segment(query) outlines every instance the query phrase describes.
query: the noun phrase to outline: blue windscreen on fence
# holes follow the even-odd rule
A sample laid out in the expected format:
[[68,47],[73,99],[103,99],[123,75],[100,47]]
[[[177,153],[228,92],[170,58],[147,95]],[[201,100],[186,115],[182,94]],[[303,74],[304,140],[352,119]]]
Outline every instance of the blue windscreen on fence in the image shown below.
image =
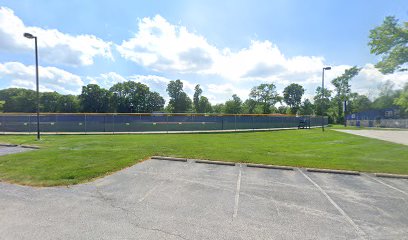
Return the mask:
[[[277,115],[227,115],[181,114],[80,114],[48,114],[42,113],[40,116],[40,130],[43,132],[78,132],[82,133],[103,132],[111,133],[118,132],[147,132],[190,131],[232,130],[254,129],[289,128],[297,127],[302,119],[310,123],[310,127],[322,125],[322,118],[318,116],[299,116]],[[37,118],[36,114],[0,114],[0,132],[35,132],[37,129]],[[326,116],[323,120],[325,125],[329,124]]]

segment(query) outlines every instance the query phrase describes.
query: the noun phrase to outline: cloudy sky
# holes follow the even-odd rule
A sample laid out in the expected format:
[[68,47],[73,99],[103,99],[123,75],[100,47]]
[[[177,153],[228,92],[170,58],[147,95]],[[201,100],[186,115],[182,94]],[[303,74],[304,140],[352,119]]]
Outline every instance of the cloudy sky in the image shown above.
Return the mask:
[[224,102],[234,93],[246,100],[251,87],[263,83],[274,83],[280,92],[290,83],[299,83],[306,88],[306,97],[311,97],[321,81],[321,70],[324,65],[334,67],[326,75],[327,83],[346,69],[354,65],[362,67],[362,71],[352,82],[352,91],[375,96],[379,85],[390,79],[398,88],[408,81],[408,72],[383,75],[372,66],[379,60],[378,56],[371,55],[367,45],[369,30],[381,24],[385,16],[393,15],[403,21],[408,21],[408,0],[383,1],[375,0],[329,0],[220,0],[173,0],[85,1],[81,0],[59,1],[26,0],[12,1],[0,0],[0,88],[19,87],[35,89],[34,41],[22,37],[25,31],[38,36],[40,67],[40,82],[42,91],[55,91],[65,94],[79,94],[83,85],[95,83],[107,88],[118,82],[132,80],[144,83],[167,98],[165,90],[168,81],[178,79],[183,81],[187,93],[192,97],[194,85],[199,84],[212,103]]

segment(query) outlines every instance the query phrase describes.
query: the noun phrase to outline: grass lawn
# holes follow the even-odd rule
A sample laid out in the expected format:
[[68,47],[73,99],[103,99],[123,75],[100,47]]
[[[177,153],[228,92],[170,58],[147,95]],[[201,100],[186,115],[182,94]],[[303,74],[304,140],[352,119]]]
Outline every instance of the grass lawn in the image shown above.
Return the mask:
[[322,133],[320,129],[296,130],[265,132],[190,134],[115,135],[43,135],[41,141],[35,141],[35,136],[0,136],[0,143],[12,143],[41,146],[40,150],[33,151],[0,157],[0,181],[4,181],[37,186],[46,186],[75,184],[91,180],[119,170],[155,155],[255,163],[308,167],[354,170],[370,172],[380,172],[404,174],[408,174],[408,146],[381,141],[329,130]]

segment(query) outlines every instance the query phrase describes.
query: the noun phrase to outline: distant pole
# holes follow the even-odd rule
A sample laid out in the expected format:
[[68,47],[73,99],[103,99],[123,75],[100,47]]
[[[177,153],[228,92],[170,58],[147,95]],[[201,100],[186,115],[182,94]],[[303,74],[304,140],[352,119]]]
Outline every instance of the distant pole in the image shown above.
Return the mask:
[[133,107],[134,107],[133,103],[130,103],[130,108],[132,114],[133,112]]
[[346,99],[343,103],[343,107],[344,119],[344,127],[347,127],[347,120],[346,116],[347,112],[347,103]]
[[40,140],[40,118],[39,114],[40,110],[39,105],[39,79],[38,60],[38,52],[37,37],[29,33],[24,33],[24,37],[25,37],[29,39],[34,39],[35,41],[35,52],[36,70],[36,105],[37,111],[36,109],[37,119],[37,140]]
[[325,111],[324,106],[324,96],[325,98],[324,93],[324,71],[327,70],[331,70],[331,67],[324,67],[322,73],[322,100],[321,105],[322,103],[321,107],[322,113],[321,112],[322,117],[321,115],[322,130],[324,133],[324,109]]

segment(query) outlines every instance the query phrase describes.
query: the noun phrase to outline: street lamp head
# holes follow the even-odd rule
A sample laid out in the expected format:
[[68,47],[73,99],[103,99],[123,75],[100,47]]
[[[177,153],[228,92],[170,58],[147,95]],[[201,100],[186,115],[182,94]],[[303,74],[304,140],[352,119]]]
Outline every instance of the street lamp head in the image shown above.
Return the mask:
[[327,70],[331,70],[331,67],[325,67],[322,69]]
[[35,38],[35,36],[29,33],[24,33],[24,37],[31,39]]

